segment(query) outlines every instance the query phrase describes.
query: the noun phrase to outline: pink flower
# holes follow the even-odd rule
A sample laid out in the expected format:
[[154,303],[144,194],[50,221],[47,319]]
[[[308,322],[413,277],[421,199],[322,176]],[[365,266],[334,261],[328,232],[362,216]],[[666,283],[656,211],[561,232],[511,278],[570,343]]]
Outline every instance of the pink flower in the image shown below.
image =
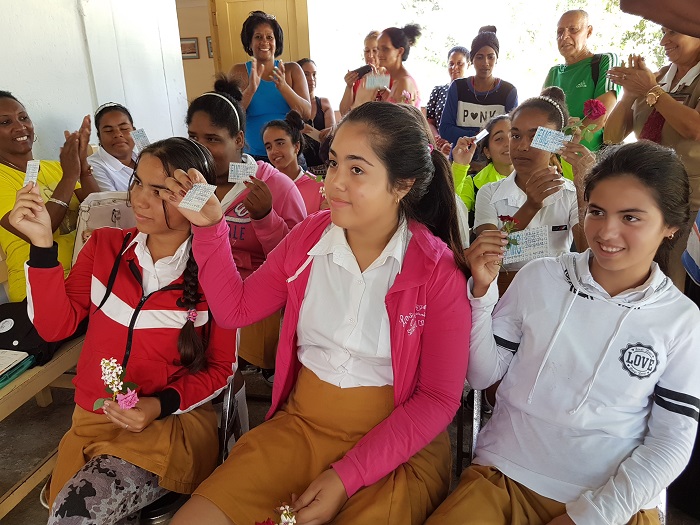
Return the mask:
[[596,99],[589,99],[584,104],[584,116],[591,120],[596,120],[600,118],[606,114],[606,108],[603,103]]
[[127,393],[125,394],[118,393],[116,396],[118,405],[122,410],[126,410],[131,409],[135,407],[139,400],[136,390],[132,390],[129,388],[127,388]]
[[403,100],[404,103],[411,103],[413,99],[413,97],[411,93],[407,90],[403,90],[401,96]]

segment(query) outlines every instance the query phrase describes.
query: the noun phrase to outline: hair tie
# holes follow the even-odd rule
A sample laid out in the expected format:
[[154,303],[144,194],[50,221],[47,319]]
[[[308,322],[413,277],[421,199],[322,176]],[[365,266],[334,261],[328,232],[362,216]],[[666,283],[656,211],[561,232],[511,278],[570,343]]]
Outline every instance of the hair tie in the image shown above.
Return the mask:
[[218,97],[224,100],[231,106],[236,117],[237,122],[237,126],[236,126],[240,131],[240,120],[235,106],[232,101],[228,98],[216,92],[207,92],[200,95],[200,98],[207,95],[214,96]]
[[434,149],[434,147],[432,143],[429,143],[428,146],[429,152],[432,153]]
[[198,314],[196,309],[192,308],[187,311],[187,321],[191,321],[193,323],[196,321]]
[[553,105],[558,111],[560,115],[562,126],[563,128],[566,124],[566,123],[564,119],[564,115],[560,105],[553,99],[547,96],[541,95],[535,98],[543,100]]

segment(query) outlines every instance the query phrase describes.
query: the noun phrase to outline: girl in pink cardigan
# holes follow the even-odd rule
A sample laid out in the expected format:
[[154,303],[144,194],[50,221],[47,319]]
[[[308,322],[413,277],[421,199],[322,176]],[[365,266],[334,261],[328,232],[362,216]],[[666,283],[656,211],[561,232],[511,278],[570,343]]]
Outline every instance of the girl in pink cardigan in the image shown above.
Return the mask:
[[[258,161],[243,153],[246,125],[245,113],[240,104],[242,95],[236,84],[220,77],[215,83],[215,91],[202,94],[189,105],[186,119],[189,137],[206,147],[214,156],[216,173],[216,197],[220,200],[229,232],[230,247],[236,266],[244,279],[260,266],[272,250],[289,232],[294,226],[307,216],[304,202],[293,181],[266,162]],[[242,359],[262,369],[263,376],[271,383],[274,373],[274,363],[281,316],[280,312],[272,312],[270,316],[240,330],[239,354]],[[231,167],[240,171],[247,169],[253,176],[246,182],[232,180],[230,173]]]
[[263,141],[268,157],[275,168],[286,175],[292,180],[302,196],[306,207],[307,216],[322,209],[328,209],[328,205],[322,191],[323,183],[313,174],[301,168],[298,162],[298,155],[305,146],[306,140],[303,133],[305,123],[301,117],[296,111],[292,110],[286,116],[284,120],[272,120],[263,126]]
[[[380,523],[421,524],[447,495],[450,479],[450,449],[446,429],[458,407],[466,373],[471,315],[466,293],[466,266],[460,244],[454,193],[446,157],[434,150],[417,114],[403,105],[372,102],[352,110],[340,125],[332,144],[325,187],[331,210],[312,215],[294,229],[268,257],[267,261],[244,282],[239,276],[228,248],[226,227],[219,202],[211,198],[200,212],[183,211],[194,225],[194,252],[200,267],[200,278],[217,322],[226,327],[243,326],[286,306],[278,351],[272,405],[267,421],[243,436],[232,449],[230,457],[198,490],[172,521],[173,525],[193,523],[250,525],[274,515],[274,508],[285,502],[292,505],[299,525],[318,523]],[[178,204],[182,191],[203,180],[196,170],[183,171],[161,196]]]

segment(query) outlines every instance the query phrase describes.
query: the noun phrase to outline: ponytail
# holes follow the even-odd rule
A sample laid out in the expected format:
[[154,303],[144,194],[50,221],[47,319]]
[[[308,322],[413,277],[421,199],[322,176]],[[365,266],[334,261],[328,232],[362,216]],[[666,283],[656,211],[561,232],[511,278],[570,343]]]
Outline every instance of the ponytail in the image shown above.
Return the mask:
[[413,202],[405,200],[411,195],[411,191],[401,200],[401,208],[406,218],[412,218],[426,225],[434,235],[444,241],[453,253],[455,262],[459,268],[468,278],[471,274],[468,268],[462,245],[454,184],[449,161],[437,148],[432,148],[430,154],[435,171],[426,192],[418,202]]

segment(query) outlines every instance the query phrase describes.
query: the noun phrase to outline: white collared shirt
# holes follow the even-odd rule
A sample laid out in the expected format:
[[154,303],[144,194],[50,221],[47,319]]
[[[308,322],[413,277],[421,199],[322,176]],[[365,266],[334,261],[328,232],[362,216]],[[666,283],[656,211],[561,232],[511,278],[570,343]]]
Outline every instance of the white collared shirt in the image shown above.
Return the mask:
[[411,235],[406,222],[402,220],[397,230],[379,256],[365,271],[361,272],[355,257],[347,242],[343,228],[331,224],[324,234],[307,254],[314,258],[300,313],[297,330],[299,361],[324,381],[343,388],[393,385],[389,320],[385,304],[385,297],[401,268]]
[[690,69],[679,81],[673,89],[670,89],[674,78],[678,70],[677,66],[672,63],[663,78],[659,81],[659,85],[668,93],[674,93],[691,84],[700,73],[700,61],[695,66]]
[[[564,179],[564,184],[561,190],[543,200],[543,206],[528,224],[527,228],[533,228],[543,226],[548,226],[549,256],[556,256],[569,251],[573,240],[573,226],[578,224],[578,204],[575,186],[568,179]],[[515,171],[503,180],[484,185],[479,191],[476,198],[474,228],[485,224],[502,225],[498,218],[502,215],[514,216],[527,200],[527,195],[517,185],[515,181]],[[505,266],[505,270],[516,270],[524,266],[525,262],[509,264]]]
[[[123,164],[100,146],[99,145],[98,151],[87,158],[88,163],[93,167],[93,175],[101,191],[127,191],[130,179],[133,173],[133,169]],[[132,160],[136,160],[137,154],[132,151]]]
[[163,257],[154,263],[151,255],[146,243],[148,236],[140,231],[129,244],[126,249],[135,244],[135,254],[142,269],[142,282],[144,295],[149,294],[171,283],[182,275],[184,271],[188,260],[191,244],[191,236],[179,246],[175,253],[171,256]]

